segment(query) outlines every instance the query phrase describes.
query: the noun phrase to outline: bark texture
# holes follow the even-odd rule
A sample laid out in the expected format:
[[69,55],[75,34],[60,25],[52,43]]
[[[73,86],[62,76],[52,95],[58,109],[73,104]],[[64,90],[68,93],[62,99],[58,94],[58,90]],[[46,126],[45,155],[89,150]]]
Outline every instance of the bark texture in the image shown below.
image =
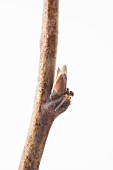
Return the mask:
[[29,129],[28,134],[19,166],[19,170],[38,170],[45,144],[50,128],[53,122],[53,118],[50,116],[48,116],[48,112],[47,112],[43,109],[41,109],[42,107],[46,102],[50,95],[53,83],[56,60],[57,45],[58,37],[58,12],[59,0],[44,0],[43,15],[42,31],[40,45],[40,60],[39,67],[38,80],[38,84],[36,88],[36,93],[34,103],[34,107],[30,125]]

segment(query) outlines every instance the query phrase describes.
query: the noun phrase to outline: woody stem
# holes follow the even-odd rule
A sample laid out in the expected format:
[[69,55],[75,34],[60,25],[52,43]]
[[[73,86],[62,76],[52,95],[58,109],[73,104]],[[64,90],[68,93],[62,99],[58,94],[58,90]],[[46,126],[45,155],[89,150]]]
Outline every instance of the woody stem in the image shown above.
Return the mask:
[[57,46],[58,36],[58,14],[59,0],[44,0],[43,13],[43,17],[42,30],[40,46],[40,61],[39,66],[38,81],[38,85],[36,89],[35,99],[34,104],[33,112],[29,129],[28,134],[24,148],[19,167],[19,170],[38,170],[41,159],[45,145],[46,140],[51,126],[53,121],[50,117],[43,113],[42,109],[41,111],[41,106],[46,102],[50,95],[51,90],[53,83],[55,69],[56,59]]

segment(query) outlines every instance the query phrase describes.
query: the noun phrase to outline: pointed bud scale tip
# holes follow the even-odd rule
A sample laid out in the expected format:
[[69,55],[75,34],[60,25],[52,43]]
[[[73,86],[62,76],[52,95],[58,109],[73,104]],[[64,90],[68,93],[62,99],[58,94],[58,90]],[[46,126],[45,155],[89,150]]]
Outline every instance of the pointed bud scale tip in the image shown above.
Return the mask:
[[62,65],[64,66],[61,68],[58,67],[57,72],[57,79],[61,74],[65,74],[67,77],[67,69],[66,65]]
[[66,74],[67,76],[67,69],[66,65],[63,65],[62,70],[61,68],[62,74]]

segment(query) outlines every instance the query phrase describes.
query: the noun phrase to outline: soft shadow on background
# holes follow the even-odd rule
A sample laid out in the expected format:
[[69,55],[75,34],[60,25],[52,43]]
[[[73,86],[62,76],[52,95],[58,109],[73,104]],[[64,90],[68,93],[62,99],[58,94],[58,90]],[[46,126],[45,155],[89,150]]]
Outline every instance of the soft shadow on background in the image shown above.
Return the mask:
[[[97,0],[93,1],[87,0],[78,0],[80,1],[72,0],[68,1],[62,0],[60,4],[59,33],[59,38],[57,66],[67,65],[68,69],[68,87],[76,93],[72,100],[72,104],[67,111],[56,119],[51,129],[46,145],[40,167],[40,170],[113,170],[113,21],[113,12],[112,8],[113,4],[112,0]],[[29,126],[32,111],[34,98],[37,79],[39,55],[40,54],[39,47],[42,19],[42,0],[0,0],[0,161],[0,170],[17,170]]]

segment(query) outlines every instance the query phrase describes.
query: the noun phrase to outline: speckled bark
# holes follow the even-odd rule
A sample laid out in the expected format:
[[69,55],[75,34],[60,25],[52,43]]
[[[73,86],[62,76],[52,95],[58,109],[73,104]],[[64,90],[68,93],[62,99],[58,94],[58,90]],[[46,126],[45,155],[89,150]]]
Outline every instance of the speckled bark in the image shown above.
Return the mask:
[[24,148],[22,156],[19,167],[19,170],[38,170],[40,162],[44,148],[47,136],[48,136],[49,131],[52,124],[53,120],[46,112],[43,112],[43,109],[41,109],[42,106],[46,101],[49,97],[52,88],[54,76],[54,73],[56,61],[57,42],[58,36],[58,10],[59,0],[44,0],[43,17],[42,31],[40,45],[40,61],[39,66],[38,81],[38,85],[37,85],[33,112],[26,142]]

